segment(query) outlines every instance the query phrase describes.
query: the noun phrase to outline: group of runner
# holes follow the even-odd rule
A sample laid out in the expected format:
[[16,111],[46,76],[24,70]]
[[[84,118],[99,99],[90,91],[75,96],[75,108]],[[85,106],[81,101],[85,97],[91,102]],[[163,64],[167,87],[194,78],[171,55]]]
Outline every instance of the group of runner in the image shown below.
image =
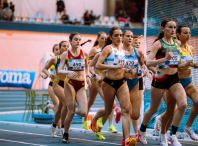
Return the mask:
[[[119,124],[122,115],[122,123],[123,137],[121,144],[127,146],[136,145],[138,140],[143,144],[147,144],[146,137],[146,128],[151,118],[158,110],[162,97],[165,99],[167,106],[165,113],[156,118],[156,122],[155,127],[156,131],[160,133],[160,145],[165,146],[170,142],[175,146],[181,146],[177,139],[176,133],[185,112],[187,105],[186,94],[190,97],[194,103],[189,119],[184,129],[186,133],[190,135],[193,140],[198,140],[197,136],[192,129],[191,126],[198,113],[198,91],[192,82],[191,71],[191,67],[197,68],[198,64],[193,63],[193,48],[187,44],[190,37],[190,27],[182,25],[178,27],[176,32],[176,24],[173,19],[166,18],[161,23],[161,32],[148,52],[147,61],[140,48],[141,36],[134,36],[132,31],[128,30],[123,31],[117,27],[112,27],[109,31],[108,38],[105,32],[99,32],[96,40],[92,49],[87,54],[81,47],[81,35],[77,32],[72,32],[69,37],[69,41],[63,41],[54,45],[53,50],[55,56],[48,61],[42,71],[42,78],[51,77],[48,89],[53,105],[48,104],[46,108],[53,108],[55,115],[55,119],[52,125],[52,134],[55,138],[58,134],[63,136],[62,143],[69,143],[69,130],[74,114],[83,117],[83,128],[88,130],[87,116],[91,107],[95,100],[98,93],[104,101],[104,107],[99,108],[91,122],[91,129],[100,140],[106,139],[100,131],[108,118],[109,120],[109,126],[108,130],[113,133],[118,133],[113,123],[114,109],[116,113],[115,120]],[[140,113],[140,109],[143,93],[143,82],[142,77],[148,76],[152,81],[151,94],[151,107],[146,111],[141,125],[138,130]],[[130,137],[130,123],[131,119],[136,136],[135,138]],[[89,89],[89,100],[87,100],[85,85],[85,80]],[[121,107],[116,107],[115,95],[116,96]],[[170,134],[166,138],[166,133],[172,123]],[[175,32],[178,39],[174,39]],[[69,49],[69,42],[72,47]],[[47,71],[51,68],[51,72]],[[77,102],[78,108],[75,105]]]

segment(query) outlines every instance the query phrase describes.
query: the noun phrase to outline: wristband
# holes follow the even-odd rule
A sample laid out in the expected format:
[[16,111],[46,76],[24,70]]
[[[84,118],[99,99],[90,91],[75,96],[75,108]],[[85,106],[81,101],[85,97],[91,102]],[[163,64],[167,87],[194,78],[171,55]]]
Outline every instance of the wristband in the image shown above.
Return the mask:
[[196,67],[196,63],[194,63],[194,69],[198,68]]
[[90,78],[90,76],[88,75],[85,76]]
[[96,77],[97,74],[94,74],[93,77]]

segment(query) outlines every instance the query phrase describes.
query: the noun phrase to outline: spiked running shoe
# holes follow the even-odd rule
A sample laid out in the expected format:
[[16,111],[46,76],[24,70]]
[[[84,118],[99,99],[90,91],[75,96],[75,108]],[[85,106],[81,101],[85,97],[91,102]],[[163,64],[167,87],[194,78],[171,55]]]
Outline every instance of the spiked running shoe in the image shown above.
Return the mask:
[[102,117],[98,119],[97,122],[97,126],[100,128],[104,127],[103,126],[103,122],[102,124],[103,117]]
[[88,125],[87,121],[84,120],[84,118],[81,119],[83,119],[82,124],[84,129],[87,130],[88,130]]
[[159,134],[161,130],[161,115],[158,115],[155,119],[155,120],[154,126],[155,132]]
[[109,131],[113,133],[117,133],[118,131],[114,128],[116,127],[112,125],[108,128],[108,132]]
[[91,123],[91,128],[93,132],[98,132],[97,121],[92,120]]
[[137,140],[135,138],[129,137],[125,143],[125,146],[136,146],[137,144]]
[[102,132],[96,132],[95,134],[98,138],[100,140],[105,140],[105,137],[100,133]]
[[118,112],[119,107],[116,107],[115,110],[116,113],[115,120],[117,124],[120,122],[121,116]]

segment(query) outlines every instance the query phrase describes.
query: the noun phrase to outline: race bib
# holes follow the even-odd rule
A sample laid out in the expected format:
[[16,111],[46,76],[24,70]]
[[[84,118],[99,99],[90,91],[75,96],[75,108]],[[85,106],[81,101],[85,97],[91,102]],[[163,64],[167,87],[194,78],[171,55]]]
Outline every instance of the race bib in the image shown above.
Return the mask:
[[[190,55],[186,56],[181,56],[181,63],[185,63],[189,60],[194,60],[194,57]],[[186,68],[190,68],[190,66],[186,66],[188,67],[183,67]]]
[[80,70],[84,69],[85,63],[83,59],[77,59],[75,60],[69,60],[69,70]]
[[137,69],[138,65],[138,60],[129,60],[131,61],[126,61],[125,68],[130,69]]
[[126,63],[126,59],[122,56],[115,55],[113,65],[122,64],[120,63],[125,64]]
[[173,52],[173,56],[170,60],[165,62],[165,65],[178,65],[180,58],[180,53],[178,52]]

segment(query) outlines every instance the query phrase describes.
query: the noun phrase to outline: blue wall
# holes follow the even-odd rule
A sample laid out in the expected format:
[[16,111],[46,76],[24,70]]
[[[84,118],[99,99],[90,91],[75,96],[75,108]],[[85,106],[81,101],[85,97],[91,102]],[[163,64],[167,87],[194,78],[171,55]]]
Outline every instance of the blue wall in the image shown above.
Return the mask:
[[[0,30],[10,30],[25,31],[42,32],[60,33],[71,33],[72,31],[76,31],[82,34],[96,34],[100,31],[103,31],[107,33],[107,35],[110,28],[111,27],[106,27],[88,26],[78,26],[72,25],[54,24],[34,24],[30,23],[14,22],[5,22],[1,21],[0,24]],[[134,29],[128,28],[120,28],[123,30],[131,30],[134,34],[135,35],[143,35],[144,33],[144,29],[142,28],[132,28]]]

